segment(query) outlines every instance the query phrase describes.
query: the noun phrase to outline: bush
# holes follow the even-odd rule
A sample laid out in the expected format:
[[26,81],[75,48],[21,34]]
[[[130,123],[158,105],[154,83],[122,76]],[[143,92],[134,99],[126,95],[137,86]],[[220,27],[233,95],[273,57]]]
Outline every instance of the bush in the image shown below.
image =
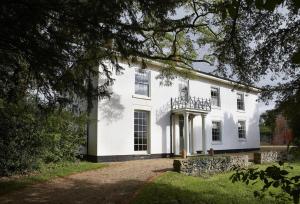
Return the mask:
[[41,124],[39,120],[39,113],[33,106],[23,101],[20,102],[16,104],[1,103],[0,111],[0,175],[9,175],[13,173],[22,172],[26,170],[36,169],[40,160],[43,146],[43,137],[38,130],[41,128]]
[[85,131],[86,117],[82,115],[81,116],[77,116],[66,110],[61,110],[55,109],[47,113],[43,112],[42,109],[38,108],[34,101],[30,100],[25,100],[12,104],[1,101],[0,106],[0,175],[9,175],[17,173],[21,173],[39,168],[41,162],[45,162],[74,161],[78,153],[80,145],[84,144],[85,140]]
[[46,163],[50,162],[69,161],[73,161],[79,153],[79,147],[84,144],[85,140],[86,131],[85,130],[86,118],[84,115],[76,116],[70,112],[66,111],[55,111],[51,113],[45,122],[43,133],[45,145],[48,145],[44,152],[43,158]]

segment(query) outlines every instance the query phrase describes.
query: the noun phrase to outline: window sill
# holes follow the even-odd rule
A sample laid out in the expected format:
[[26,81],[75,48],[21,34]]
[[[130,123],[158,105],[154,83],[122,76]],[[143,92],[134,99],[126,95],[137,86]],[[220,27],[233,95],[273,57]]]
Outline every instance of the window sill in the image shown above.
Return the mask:
[[221,107],[219,106],[211,106],[212,109],[221,110]]
[[237,110],[237,112],[241,113],[245,113],[245,110]]
[[147,96],[139,95],[134,94],[133,96],[132,94],[132,98],[140,99],[147,100],[151,100],[151,98]]
[[213,140],[212,145],[222,145],[222,141],[214,141]]
[[137,155],[145,155],[146,156],[147,155],[151,155],[146,151],[134,151],[134,154]]
[[245,138],[239,138],[238,141],[241,142],[246,142],[248,140]]

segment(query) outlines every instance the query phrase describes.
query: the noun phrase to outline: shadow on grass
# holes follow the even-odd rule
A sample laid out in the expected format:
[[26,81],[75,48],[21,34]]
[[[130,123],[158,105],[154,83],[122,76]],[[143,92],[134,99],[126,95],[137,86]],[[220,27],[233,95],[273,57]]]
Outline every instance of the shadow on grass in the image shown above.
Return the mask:
[[[143,181],[135,180],[124,180],[120,181],[112,179],[108,180],[89,180],[77,178],[76,179],[68,177],[55,182],[50,182],[45,185],[42,183],[28,187],[21,191],[17,191],[0,197],[0,203],[62,203],[66,204],[71,203],[86,203],[90,204],[97,203],[119,203],[123,204],[136,203],[140,204],[144,203],[155,204],[197,204],[245,204],[274,203],[274,200],[265,200],[261,201],[254,198],[252,189],[243,188],[239,185],[233,186],[227,182],[223,183],[217,180],[211,179],[203,179],[184,176],[174,172],[169,172],[159,177],[152,183],[147,183]],[[139,193],[134,199],[133,197],[139,189]]]
[[[166,184],[160,184],[154,183],[148,184],[136,198],[133,198],[135,192],[144,186],[145,182],[134,180],[127,180],[111,183],[101,183],[87,182],[82,180],[66,178],[68,182],[62,183],[52,183],[45,186],[42,184],[38,184],[22,190],[5,195],[2,198],[0,195],[0,203],[62,203],[67,204],[86,203],[90,204],[97,203],[119,203],[123,204],[136,203],[145,203],[158,204],[162,203],[167,204],[190,204],[195,203],[220,204],[224,203],[229,204],[257,203],[246,197],[235,198],[234,196],[223,193],[217,190],[210,189],[201,193],[195,191]],[[149,190],[149,185],[152,188]],[[144,190],[148,188],[145,192]]]
[[67,177],[62,179],[62,181],[58,182],[51,182],[46,185],[42,183],[31,186],[20,191],[13,192],[2,196],[0,196],[0,204],[9,203],[65,203],[63,204],[86,203],[90,204],[97,203],[130,203],[134,194],[138,189],[142,187],[145,182],[134,180],[125,180],[117,182],[107,183],[92,182],[88,182],[85,180],[75,179]]

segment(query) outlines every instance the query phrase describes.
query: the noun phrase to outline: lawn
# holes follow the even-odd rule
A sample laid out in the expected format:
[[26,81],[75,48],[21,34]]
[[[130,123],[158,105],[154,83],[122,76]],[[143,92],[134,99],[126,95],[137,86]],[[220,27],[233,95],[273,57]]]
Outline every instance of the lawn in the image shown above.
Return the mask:
[[0,178],[0,195],[11,192],[12,191],[20,189],[33,184],[47,181],[57,177],[61,177],[76,173],[82,172],[84,171],[93,170],[101,168],[105,166],[104,164],[87,162],[63,162],[65,163],[51,164],[43,165],[40,170],[32,173],[28,175],[20,176],[16,176],[8,178]]
[[[237,183],[233,184],[229,179],[233,172],[219,174],[206,178],[187,176],[174,172],[168,172],[160,176],[153,182],[145,186],[138,194],[133,203],[147,203],[151,204],[162,203],[166,204],[169,203],[175,204],[184,203],[191,204],[189,203],[210,204],[237,204],[274,203],[274,200],[270,197],[266,197],[265,199],[261,200],[256,199],[253,195],[253,191],[262,186],[262,184],[250,185],[246,185],[242,183]],[[300,163],[292,164],[293,168],[290,173],[293,175],[300,173]],[[266,166],[260,166],[260,168],[265,168]]]

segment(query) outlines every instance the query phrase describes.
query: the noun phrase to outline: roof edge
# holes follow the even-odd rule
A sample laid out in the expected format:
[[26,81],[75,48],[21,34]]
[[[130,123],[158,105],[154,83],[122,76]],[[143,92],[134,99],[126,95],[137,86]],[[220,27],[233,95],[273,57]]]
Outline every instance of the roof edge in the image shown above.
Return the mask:
[[[198,70],[192,69],[189,71],[191,71],[198,76],[206,79],[215,81],[232,86],[238,86],[238,88],[249,89],[254,92],[260,93],[262,90],[261,88],[244,84],[240,82],[235,81],[231,79],[226,79],[228,78],[216,76],[210,73],[208,73]],[[166,66],[164,67],[168,66],[162,62],[146,59],[145,59],[147,63],[157,66]],[[177,69],[187,69],[185,68],[180,66],[176,66]]]

